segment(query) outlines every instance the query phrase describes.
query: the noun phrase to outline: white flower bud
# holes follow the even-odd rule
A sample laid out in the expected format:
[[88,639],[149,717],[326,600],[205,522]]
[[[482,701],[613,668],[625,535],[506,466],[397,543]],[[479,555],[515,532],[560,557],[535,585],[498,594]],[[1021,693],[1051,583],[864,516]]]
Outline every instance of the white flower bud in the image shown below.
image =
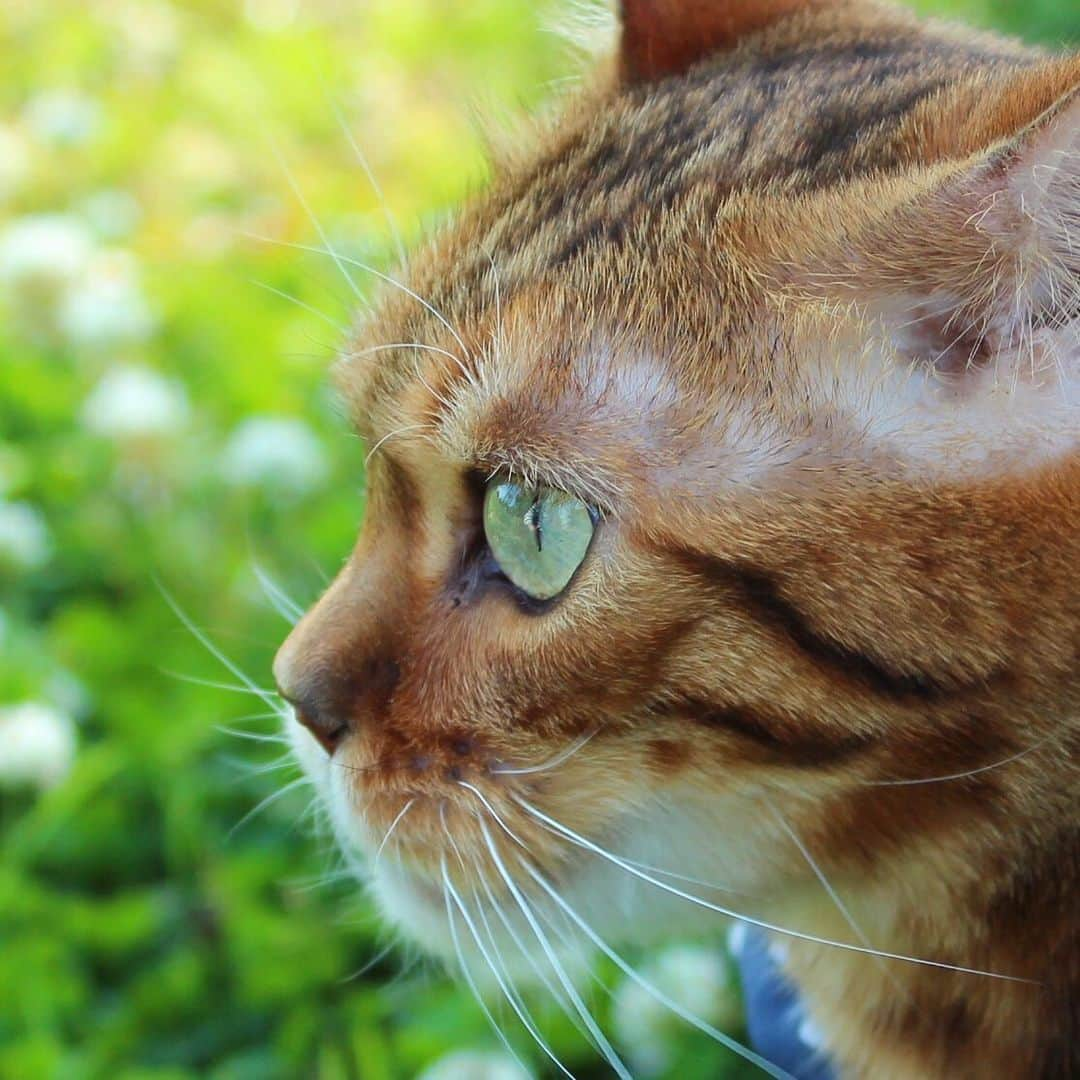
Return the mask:
[[99,254],[89,261],[84,274],[69,287],[59,306],[58,321],[61,332],[73,346],[102,350],[145,341],[154,331],[154,319],[138,282],[134,260],[128,252],[113,251]]
[[28,785],[40,788],[52,787],[61,781],[70,771],[74,758],[76,745],[74,724],[67,715],[47,705],[35,701],[0,708],[0,784],[11,787]]
[[9,566],[18,569],[32,569],[44,563],[51,553],[52,547],[50,532],[43,516],[37,508],[25,502],[0,502],[0,569]]
[[134,366],[118,366],[107,372],[85,401],[82,410],[82,420],[86,427],[95,434],[119,440],[171,434],[182,427],[188,419],[189,409],[187,397],[181,384],[149,368]]
[[441,1058],[427,1068],[417,1080],[531,1080],[531,1075],[513,1058],[504,1052],[463,1050],[453,1052]]
[[323,448],[315,434],[302,421],[286,417],[262,416],[245,420],[235,429],[223,451],[222,472],[226,481],[239,487],[254,487],[289,495],[298,495],[315,489],[325,481],[328,466]]
[[75,217],[61,214],[37,214],[15,219],[0,234],[0,283],[15,293],[28,287],[46,287],[57,289],[72,283],[84,270],[93,252],[92,239],[85,225]]
[[[639,970],[643,979],[691,1014],[721,1029],[737,1024],[740,1015],[738,997],[730,977],[722,949],[685,945],[668,947]],[[643,1076],[657,1076],[669,1068],[672,1045],[678,1034],[687,1030],[687,1023],[634,980],[628,978],[619,985],[614,996],[613,1023],[617,1042],[624,1048],[636,1071]]]
[[26,105],[23,116],[27,129],[43,143],[59,146],[74,146],[84,144],[93,138],[101,127],[102,112],[100,104],[86,95],[63,89],[50,89],[38,93]]

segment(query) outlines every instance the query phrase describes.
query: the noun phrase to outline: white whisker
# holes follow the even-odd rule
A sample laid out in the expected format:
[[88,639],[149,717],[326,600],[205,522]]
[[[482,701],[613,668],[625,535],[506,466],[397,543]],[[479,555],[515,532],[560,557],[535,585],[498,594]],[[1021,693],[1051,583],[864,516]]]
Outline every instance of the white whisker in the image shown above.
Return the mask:
[[485,892],[490,906],[495,912],[511,940],[529,965],[541,984],[586,1041],[595,1047],[593,1040],[572,1009],[570,1003],[561,990],[553,984],[536,959],[532,950],[528,949],[495,896],[484,874],[478,872],[478,877]]
[[327,93],[324,85],[324,93],[337,121],[359,164],[378,202],[395,245],[399,261],[404,264],[408,259],[399,227],[376,177],[339,108],[336,101]]
[[229,722],[233,724],[274,719],[282,719],[282,713],[278,710],[247,714],[241,717],[231,718]]
[[539,1046],[561,1072],[573,1080],[572,1075],[553,1052],[537,1029],[529,1013],[516,993],[505,982],[499,968],[486,949],[475,925],[461,897],[446,871],[444,862],[443,867],[444,883],[459,910],[476,945],[503,995],[522,1024]]
[[257,697],[276,710],[273,715],[283,718],[288,717],[283,705],[278,708],[272,698],[274,692],[260,688],[253,683],[246,685],[239,685],[187,675],[164,668],[159,668],[162,673],[179,681],[198,686]]
[[453,946],[464,977],[478,1005],[505,1049],[525,1071],[525,1066],[498,1024],[483,998],[465,959],[454,917],[450,888],[450,881],[446,866],[445,856],[441,863],[444,897],[448,922]]
[[399,342],[382,344],[347,353],[344,358],[350,360],[387,351],[410,350],[428,352],[443,356],[456,362],[460,359],[456,354],[440,347],[422,343],[412,342]]
[[389,840],[395,829],[401,821],[416,802],[416,796],[408,800],[397,814],[384,835],[377,849],[372,862],[372,874],[376,871],[381,856]]
[[229,831],[226,838],[231,839],[234,835],[238,831],[258,814],[272,804],[299,787],[309,783],[309,779],[305,776],[301,776],[273,792],[261,801],[244,815]]
[[277,709],[278,705],[271,694],[261,689],[202,632],[183,611],[160,582],[156,582],[158,588],[166,602],[188,631],[251,692],[260,698],[270,708]]
[[525,898],[507,870],[486,824],[481,818],[480,823],[488,848],[496,867],[537,939],[555,974],[578,1014],[595,1040],[601,1052],[621,1080],[632,1080],[632,1076],[595,1021],[563,967]]
[[[406,285],[363,261],[340,255],[328,248],[277,240],[271,237],[249,233],[250,238],[266,243],[302,251],[330,256],[338,262],[363,270],[387,284],[398,289],[421,305],[426,310],[448,331],[467,357],[471,354],[460,334],[438,309]],[[464,376],[475,385],[475,375],[466,368],[461,358],[454,356]]]
[[961,780],[1000,768],[1034,753],[1040,749],[1052,738],[1048,736],[1040,740],[1036,744],[1008,757],[985,766],[962,772],[935,777],[894,780],[866,781],[864,786],[909,786],[938,783]]
[[283,171],[289,185],[304,211],[312,223],[327,252],[333,260],[352,291],[357,298],[361,299],[363,294],[345,267],[342,257],[332,246],[326,233],[321,223],[309,204],[278,146],[274,145],[273,150],[274,155]]
[[548,761],[538,765],[520,768],[495,768],[491,770],[494,775],[525,775],[550,770],[563,764],[571,758],[593,739],[598,732],[594,729],[584,736],[580,737],[567,748]]
[[268,292],[292,303],[298,307],[319,318],[333,328],[343,336],[349,332],[347,327],[322,311],[292,294],[269,284],[256,279],[249,279],[250,283]]
[[502,301],[501,288],[497,266],[490,252],[485,251],[491,268],[494,283],[496,310],[496,325],[494,335],[495,352],[497,360],[501,355],[503,332]]
[[295,625],[304,614],[304,608],[295,602],[265,571],[259,563],[253,559],[252,564],[255,575],[264,592],[277,612],[291,625]]
[[[766,800],[767,805],[777,822],[796,846],[841,915],[861,943],[875,954],[877,951],[848,908],[834,888],[806,845],[775,806]],[[875,956],[886,978],[904,995],[908,997],[908,992],[885,966],[883,958]]]
[[229,736],[260,743],[268,743],[286,746],[291,746],[290,740],[284,736],[244,731],[221,725],[215,725],[216,730]]
[[391,954],[394,950],[396,946],[396,942],[392,941],[381,949],[356,971],[340,979],[338,984],[344,984],[361,978],[368,973]]
[[688,902],[729,917],[787,937],[853,952],[896,960],[923,966],[1014,982],[1038,985],[1034,980],[903,955],[811,935],[752,917],[712,903],[655,878],[602,848],[551,818],[519,797],[514,796],[515,801],[555,833],[563,836],[579,846],[596,854],[642,880]]
[[459,780],[458,785],[468,790],[475,795],[482,803],[502,830],[517,844],[524,850],[531,854],[530,849],[506,824],[483,793],[473,785],[465,781]]
[[386,442],[407,432],[417,430],[421,430],[427,428],[428,424],[412,424],[403,426],[391,431],[384,435],[373,444],[365,458],[364,464],[366,469],[375,454]]
[[257,776],[266,775],[286,769],[296,770],[299,766],[290,750],[284,757],[261,765],[246,764],[249,774]]
[[622,856],[629,865],[645,871],[662,875],[664,877],[690,884],[694,884],[707,889],[726,893],[731,895],[744,896],[749,896],[753,895],[705,880],[672,871]]
[[756,1065],[777,1080],[795,1080],[787,1072],[767,1061],[731,1037],[684,1008],[653,985],[611,948],[559,894],[552,886],[523,859],[519,859],[525,870],[596,947],[614,963],[628,977],[640,986],[656,1000],[682,1019],[740,1056]]

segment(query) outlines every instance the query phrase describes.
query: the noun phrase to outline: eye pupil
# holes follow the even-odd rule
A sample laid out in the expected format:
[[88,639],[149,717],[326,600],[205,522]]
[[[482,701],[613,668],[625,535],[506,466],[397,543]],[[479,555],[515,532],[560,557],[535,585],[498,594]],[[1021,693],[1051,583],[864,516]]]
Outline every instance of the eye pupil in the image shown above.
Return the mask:
[[595,526],[594,511],[582,500],[556,489],[543,486],[525,486],[505,479],[489,482],[484,502],[484,528],[489,547],[502,572],[515,586],[534,599],[551,599],[563,592],[584,560],[591,542]]
[[524,520],[526,525],[533,533],[538,553],[543,551],[542,527],[541,520],[541,504],[538,497],[526,513]]

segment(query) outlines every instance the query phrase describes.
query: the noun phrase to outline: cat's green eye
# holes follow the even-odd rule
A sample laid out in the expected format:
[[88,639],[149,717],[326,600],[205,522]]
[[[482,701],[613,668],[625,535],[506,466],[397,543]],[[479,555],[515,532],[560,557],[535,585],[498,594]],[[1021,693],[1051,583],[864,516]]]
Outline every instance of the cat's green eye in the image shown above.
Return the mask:
[[522,591],[537,600],[551,599],[561,593],[585,558],[594,532],[594,516],[588,505],[572,495],[547,487],[529,487],[504,479],[494,479],[487,485],[484,504],[484,530],[492,553],[506,577]]

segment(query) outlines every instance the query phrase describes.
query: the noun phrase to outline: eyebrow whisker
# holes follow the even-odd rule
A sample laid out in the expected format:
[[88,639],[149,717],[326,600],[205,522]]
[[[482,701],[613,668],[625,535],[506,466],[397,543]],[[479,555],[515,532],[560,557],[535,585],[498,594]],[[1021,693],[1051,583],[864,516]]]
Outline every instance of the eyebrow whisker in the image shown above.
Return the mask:
[[407,260],[407,255],[398,223],[389,205],[382,188],[344,117],[335,99],[329,95],[324,83],[324,95],[362,171],[377,200],[395,245],[399,261],[404,264]]

